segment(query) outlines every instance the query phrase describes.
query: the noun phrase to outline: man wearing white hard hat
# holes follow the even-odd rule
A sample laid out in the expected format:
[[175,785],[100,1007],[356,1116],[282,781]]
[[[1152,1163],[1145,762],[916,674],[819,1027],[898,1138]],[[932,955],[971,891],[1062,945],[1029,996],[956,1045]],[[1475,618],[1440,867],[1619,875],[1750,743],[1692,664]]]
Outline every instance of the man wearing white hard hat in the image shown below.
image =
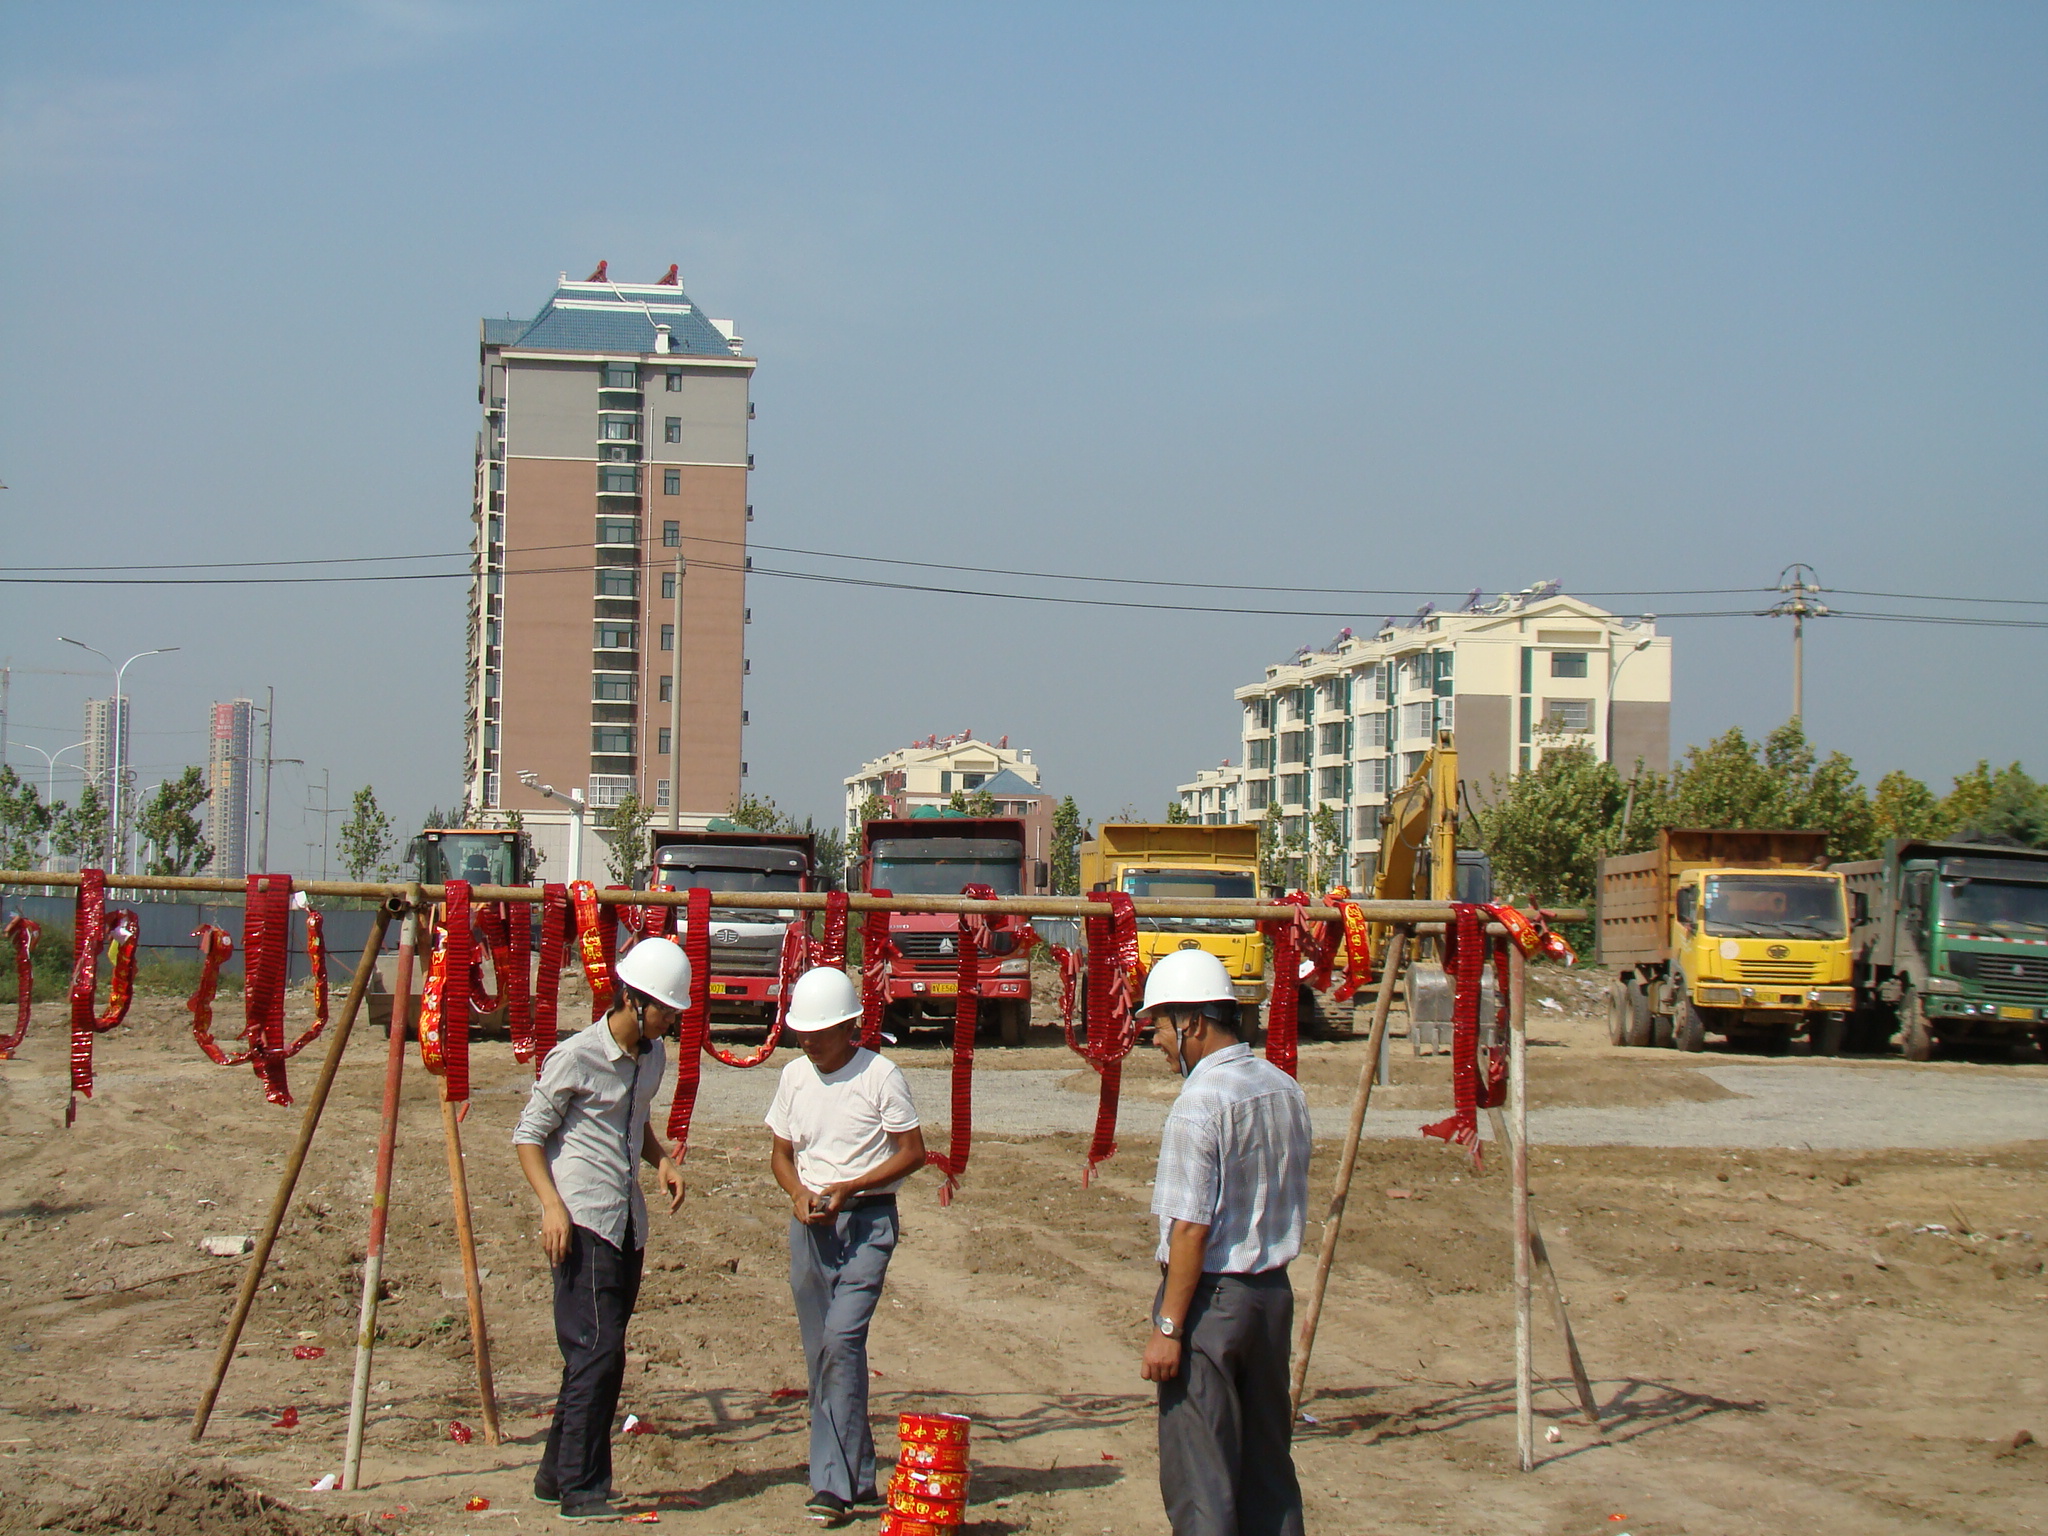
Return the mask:
[[635,1159],[654,1165],[673,1214],[685,1199],[684,1179],[650,1125],[650,1107],[665,1075],[664,1040],[688,1006],[691,970],[680,946],[665,937],[649,937],[634,945],[618,962],[614,1004],[604,1018],[558,1044],[546,1059],[513,1136],[521,1168],[542,1204],[542,1248],[553,1269],[555,1328],[564,1363],[557,1405],[535,1480],[535,1498],[559,1505],[563,1519],[613,1521],[610,1432],[624,1377],[626,1330],[637,1301],[648,1222]]
[[1302,1536],[1302,1499],[1292,1460],[1288,1379],[1293,1299],[1286,1266],[1299,1252],[1304,1231],[1311,1132],[1304,1094],[1293,1078],[1256,1056],[1241,1037],[1231,980],[1221,961],[1203,950],[1180,950],[1160,958],[1147,975],[1142,1009],[1161,1054],[1185,1081],[1163,1128],[1151,1210],[1159,1219],[1158,1261],[1163,1274],[1140,1374],[1158,1387],[1161,1489],[1174,1536]]
[[874,1442],[868,1416],[867,1334],[898,1234],[896,1191],[926,1160],[921,1129],[905,1076],[895,1064],[858,1044],[862,1004],[852,980],[840,969],[820,966],[803,974],[792,989],[785,1029],[794,1033],[805,1055],[784,1067],[766,1122],[772,1137],[771,1167],[778,1184],[791,1199],[790,1278],[809,1375],[809,1515],[825,1524],[839,1524],[856,1505],[877,1503]]

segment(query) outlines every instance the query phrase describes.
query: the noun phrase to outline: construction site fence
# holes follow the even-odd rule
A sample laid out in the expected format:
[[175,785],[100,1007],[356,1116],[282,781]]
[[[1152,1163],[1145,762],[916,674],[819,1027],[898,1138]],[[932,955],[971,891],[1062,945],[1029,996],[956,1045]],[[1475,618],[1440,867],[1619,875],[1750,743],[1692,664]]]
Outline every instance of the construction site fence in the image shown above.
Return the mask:
[[[884,897],[851,892],[847,902],[852,912],[890,912],[1081,919],[1104,914],[1104,904],[1083,897],[1039,895],[987,899],[923,894]],[[1132,905],[1137,918],[1190,918],[1288,921],[1298,917],[1322,921],[1341,921],[1342,913],[1333,907],[1258,900],[1135,898]],[[293,879],[293,889],[312,897],[381,901],[393,897],[437,902],[445,899],[446,886],[405,882],[355,882]],[[108,874],[107,891],[157,891],[243,895],[245,880]],[[716,906],[729,910],[822,912],[830,899],[824,892],[722,892],[716,893]],[[1450,902],[1358,900],[1352,904],[1374,923],[1443,923],[1453,915]],[[600,904],[685,906],[688,892],[598,888]],[[544,894],[540,886],[474,885],[468,892],[473,903],[538,902]],[[77,887],[79,874],[41,871],[0,871],[0,886]],[[1552,920],[1580,920],[1586,915],[1581,909],[1544,912]]]

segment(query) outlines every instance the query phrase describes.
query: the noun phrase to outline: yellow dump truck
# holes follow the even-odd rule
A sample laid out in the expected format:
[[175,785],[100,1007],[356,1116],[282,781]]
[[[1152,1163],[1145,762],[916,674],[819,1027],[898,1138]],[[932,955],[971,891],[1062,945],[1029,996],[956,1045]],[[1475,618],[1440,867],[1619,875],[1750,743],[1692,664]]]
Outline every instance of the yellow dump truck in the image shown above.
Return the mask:
[[1667,1045],[1698,1052],[1710,1031],[1752,1048],[1779,1051],[1803,1029],[1817,1054],[1839,1054],[1846,1016],[1855,1007],[1850,942],[1851,905],[1842,875],[1826,868],[1824,831],[1666,829],[1655,849],[1604,859],[1599,867],[1598,960],[1616,970],[1610,993],[1610,1039],[1617,1045]]
[[[1253,900],[1258,894],[1258,828],[1252,824],[1106,823],[1097,828],[1095,837],[1079,846],[1080,878],[1084,891],[1120,891],[1138,898]],[[1138,919],[1140,956],[1148,967],[1161,956],[1179,949],[1204,949],[1221,959],[1231,976],[1239,1003],[1255,1006],[1264,994],[1264,942],[1250,918],[1142,918]]]

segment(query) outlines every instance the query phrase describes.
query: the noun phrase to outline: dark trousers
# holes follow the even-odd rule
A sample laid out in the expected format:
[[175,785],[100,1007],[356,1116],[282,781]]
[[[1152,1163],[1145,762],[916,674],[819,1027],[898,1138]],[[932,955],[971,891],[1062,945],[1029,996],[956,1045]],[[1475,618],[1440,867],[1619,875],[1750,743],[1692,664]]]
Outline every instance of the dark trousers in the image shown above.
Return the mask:
[[536,1495],[559,1496],[565,1506],[604,1498],[612,1477],[611,1430],[624,1378],[626,1330],[636,1304],[644,1257],[629,1223],[623,1249],[581,1225],[572,1228],[570,1252],[553,1270],[555,1328],[564,1364],[556,1409],[535,1481]]
[[866,1338],[898,1236],[897,1212],[893,1205],[876,1205],[841,1211],[831,1223],[814,1226],[790,1221],[790,1279],[808,1370],[810,1418],[809,1473],[811,1488],[847,1499],[876,1488],[875,1451],[868,1413],[869,1370]]
[[1179,1374],[1158,1386],[1160,1479],[1165,1506],[1175,1536],[1303,1536],[1302,1497],[1291,1457],[1289,1369],[1293,1296],[1285,1268],[1254,1275],[1203,1273],[1189,1312]]

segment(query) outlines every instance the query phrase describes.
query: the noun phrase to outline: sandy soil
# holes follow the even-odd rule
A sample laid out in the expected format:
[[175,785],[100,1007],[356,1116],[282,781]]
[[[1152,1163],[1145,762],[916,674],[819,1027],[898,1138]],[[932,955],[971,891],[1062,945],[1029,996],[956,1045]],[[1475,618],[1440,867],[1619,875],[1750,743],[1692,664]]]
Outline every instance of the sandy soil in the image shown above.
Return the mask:
[[[2048,1384],[2048,1144],[1814,1154],[1691,1147],[1536,1146],[1537,1202],[1610,1427],[1603,1443],[1556,1390],[1539,1391],[1540,1424],[1560,1431],[1532,1476],[1514,1469],[1506,1182],[1498,1166],[1406,1138],[1366,1143],[1297,1443],[1312,1530],[1339,1532],[2024,1532],[2048,1529],[2048,1447]],[[523,1075],[502,1045],[480,1046],[466,1140],[507,1443],[452,1443],[449,1422],[479,1423],[437,1108],[430,1080],[410,1068],[363,1494],[308,1492],[340,1460],[381,1076],[382,1035],[358,1036],[205,1443],[186,1436],[242,1266],[199,1254],[202,1236],[257,1230],[299,1114],[266,1106],[247,1069],[214,1069],[191,1046],[175,1002],[154,1001],[100,1043],[101,1090],[63,1127],[65,1038],[46,1007],[0,1092],[0,1529],[313,1535],[347,1528],[466,1533],[559,1525],[525,1497],[556,1370],[534,1213],[505,1146]],[[1090,1188],[1080,1186],[1081,1139],[1004,1133],[980,1138],[958,1200],[942,1211],[929,1173],[905,1196],[903,1240],[873,1337],[875,1411],[886,1456],[896,1411],[945,1407],[975,1416],[973,1536],[1162,1531],[1149,1391],[1136,1375],[1151,1290],[1150,1140],[1132,1135]],[[707,1123],[693,1140],[685,1212],[657,1218],[624,1406],[654,1427],[618,1442],[623,1493],[679,1534],[804,1529],[804,1380],[784,1282],[784,1213],[757,1130]],[[1610,1050],[1594,1019],[1545,1013],[1532,1020],[1534,1103],[1658,1108],[1674,1120],[1729,1094],[1702,1071],[1738,1059]],[[1302,1071],[1321,1119],[1342,1114],[1363,1048],[1343,1040],[1307,1047]],[[1447,1067],[1400,1044],[1387,1108],[1447,1105]],[[981,1053],[986,1072],[1073,1066],[1045,1033],[1030,1050]],[[1128,1070],[1132,1097],[1154,1102],[1174,1087],[1157,1061],[1140,1055]],[[1954,1063],[1904,1071],[2038,1080],[2041,1067]],[[1538,1365],[1562,1378],[1562,1353],[1539,1308]],[[1327,1141],[1317,1151],[1318,1209],[1336,1160]],[[938,1066],[939,1052],[913,1043],[904,1059]],[[293,1074],[309,1088],[317,1045]]]

